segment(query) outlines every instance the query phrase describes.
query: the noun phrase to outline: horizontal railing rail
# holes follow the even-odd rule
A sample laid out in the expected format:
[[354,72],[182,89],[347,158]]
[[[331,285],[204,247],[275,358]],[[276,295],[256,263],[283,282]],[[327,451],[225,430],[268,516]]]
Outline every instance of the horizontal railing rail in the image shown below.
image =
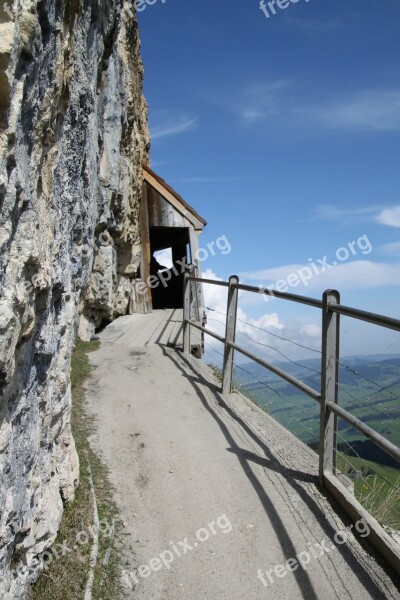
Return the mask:
[[[224,344],[222,379],[222,393],[231,393],[233,383],[234,353],[237,352],[257,363],[298,389],[319,403],[320,407],[319,479],[321,486],[326,487],[337,499],[352,517],[368,518],[373,542],[395,568],[400,570],[400,548],[349,493],[336,477],[338,417],[362,434],[391,457],[400,463],[400,448],[363,422],[350,412],[338,405],[339,375],[339,350],[340,316],[349,317],[400,332],[400,320],[342,305],[338,291],[328,289],[323,295],[322,300],[266,288],[240,284],[238,276],[231,276],[229,282],[197,277],[187,273],[185,277],[184,292],[183,343],[185,353],[190,353],[190,327],[195,328]],[[238,295],[239,291],[251,292],[317,308],[322,312],[322,350],[321,387],[318,391],[270,362],[256,355],[236,343]],[[221,336],[192,320],[190,313],[192,282],[213,285],[228,288],[225,336]]]
[[329,305],[329,309],[341,315],[350,317],[377,325],[397,331],[400,331],[400,320],[377,314],[345,306],[340,304],[336,305]]
[[289,374],[277,367],[271,363],[259,357],[240,346],[236,344],[229,343],[228,345],[235,350],[239,352],[243,355],[259,364],[293,385],[316,401],[320,403],[321,401],[321,394],[312,388],[305,384],[295,377]]
[[391,442],[353,415],[338,405],[328,401],[327,404],[328,408],[339,417],[345,421],[372,441],[394,459],[400,462],[400,448]]
[[252,292],[264,295],[294,302],[318,308],[322,308],[323,304],[320,300],[300,295],[293,294],[285,292],[280,292],[276,290],[269,288],[262,288],[241,284],[233,284],[233,288],[243,291]]

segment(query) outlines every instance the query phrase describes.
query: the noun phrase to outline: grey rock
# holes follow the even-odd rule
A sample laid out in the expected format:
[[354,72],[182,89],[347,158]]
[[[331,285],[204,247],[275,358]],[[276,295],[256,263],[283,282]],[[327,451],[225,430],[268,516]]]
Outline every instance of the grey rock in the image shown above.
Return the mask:
[[71,402],[70,379],[71,357],[78,331],[83,339],[90,339],[99,325],[127,312],[132,294],[132,282],[139,272],[140,252],[139,212],[142,181],[142,164],[148,161],[149,141],[146,104],[142,94],[142,71],[137,24],[129,4],[115,0],[96,0],[89,5],[81,0],[16,0],[9,11],[0,2],[0,598],[25,599],[29,583],[37,577],[36,558],[54,543],[62,515],[64,502],[72,501],[79,479],[79,463],[70,429]]

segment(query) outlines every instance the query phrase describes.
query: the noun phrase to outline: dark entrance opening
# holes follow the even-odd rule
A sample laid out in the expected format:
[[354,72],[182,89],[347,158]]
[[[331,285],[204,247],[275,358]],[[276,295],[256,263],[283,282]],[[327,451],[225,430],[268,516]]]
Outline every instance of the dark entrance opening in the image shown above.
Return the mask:
[[[159,281],[158,286],[154,280],[152,287],[152,299],[153,309],[174,308],[183,308],[183,288],[184,270],[181,264],[176,263],[181,260],[184,264],[188,264],[189,229],[176,227],[150,227],[150,244],[151,260],[150,269],[151,275],[158,277]],[[173,266],[157,264],[154,258],[154,253],[171,248],[172,252],[172,258]],[[167,267],[165,270],[159,267]]]

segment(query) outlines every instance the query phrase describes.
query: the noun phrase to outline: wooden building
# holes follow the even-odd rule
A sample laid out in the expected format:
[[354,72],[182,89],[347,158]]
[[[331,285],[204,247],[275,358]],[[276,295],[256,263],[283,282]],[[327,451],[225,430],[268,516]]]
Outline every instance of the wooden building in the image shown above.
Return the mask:
[[[142,241],[142,249],[140,279],[136,280],[129,313],[145,313],[157,309],[172,308],[181,309],[183,305],[183,284],[184,272],[193,269],[197,275],[201,277],[201,265],[198,259],[199,237],[206,224],[205,220],[168,184],[147,166],[143,166],[143,185],[140,218]],[[173,268],[161,270],[154,258],[154,252],[170,248],[172,252]],[[196,286],[197,320],[201,321],[203,313],[202,291],[201,285]]]

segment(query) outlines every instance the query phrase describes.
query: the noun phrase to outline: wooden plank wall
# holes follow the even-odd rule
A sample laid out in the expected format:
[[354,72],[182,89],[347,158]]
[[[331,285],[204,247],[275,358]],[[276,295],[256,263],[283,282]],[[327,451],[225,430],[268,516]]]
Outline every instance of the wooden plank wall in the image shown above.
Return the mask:
[[154,189],[146,183],[149,215],[149,227],[169,227],[176,228],[189,227],[190,225],[186,218],[182,215]]

